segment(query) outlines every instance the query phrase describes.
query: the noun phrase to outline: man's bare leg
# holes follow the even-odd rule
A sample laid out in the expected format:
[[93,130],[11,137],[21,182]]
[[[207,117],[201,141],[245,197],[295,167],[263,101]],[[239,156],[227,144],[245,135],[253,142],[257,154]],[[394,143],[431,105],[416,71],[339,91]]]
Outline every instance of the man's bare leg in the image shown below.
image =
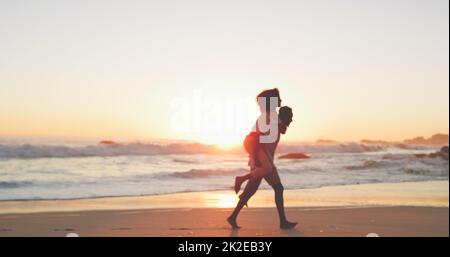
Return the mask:
[[288,221],[285,214],[284,203],[284,199],[283,195],[284,189],[283,185],[280,183],[278,183],[272,186],[274,190],[275,194],[275,201],[280,221],[280,228],[283,229],[289,229],[295,227],[297,224],[297,222],[292,222]]
[[240,228],[237,224],[236,219],[241,210],[250,198],[254,195],[258,188],[261,182],[261,179],[255,179],[253,178],[248,181],[244,190],[240,197],[240,199],[232,213],[227,219],[228,223],[232,226],[233,229],[236,229]]

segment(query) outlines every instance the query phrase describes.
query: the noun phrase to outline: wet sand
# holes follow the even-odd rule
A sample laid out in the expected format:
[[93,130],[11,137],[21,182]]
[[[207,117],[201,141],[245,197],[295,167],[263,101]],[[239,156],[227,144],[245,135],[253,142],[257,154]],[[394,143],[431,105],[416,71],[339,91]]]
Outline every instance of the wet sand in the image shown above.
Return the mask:
[[69,233],[76,233],[82,236],[359,236],[365,236],[371,232],[383,236],[449,236],[448,181],[425,182],[340,186],[315,189],[289,190],[285,192],[288,218],[299,222],[298,228],[287,231],[278,229],[278,217],[273,201],[273,193],[269,190],[259,191],[249,203],[251,208],[245,208],[239,217],[238,222],[243,228],[239,230],[231,230],[225,220],[237,199],[233,192],[225,191],[188,193],[154,196],[99,198],[95,199],[30,201],[0,201],[0,236],[65,236]]
[[202,209],[165,209],[143,210],[113,211],[93,211],[58,213],[44,213],[9,215],[0,215],[0,236],[65,236],[70,233],[76,233],[80,236],[244,236],[348,236],[364,237],[373,232],[381,236],[449,236],[449,209],[445,207],[363,207],[295,208],[288,208],[287,212],[290,219],[299,221],[298,228],[289,230],[280,230],[278,227],[276,210],[272,208],[256,208],[244,210],[239,218],[239,224],[244,228],[237,230],[231,230],[225,221],[231,210],[227,208],[221,209],[214,208]]

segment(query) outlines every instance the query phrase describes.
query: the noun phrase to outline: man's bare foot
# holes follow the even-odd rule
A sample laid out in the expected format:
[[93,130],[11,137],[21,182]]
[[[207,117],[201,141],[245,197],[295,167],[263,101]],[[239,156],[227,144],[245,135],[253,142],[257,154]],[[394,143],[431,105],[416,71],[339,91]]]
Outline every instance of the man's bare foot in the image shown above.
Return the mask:
[[299,222],[292,222],[286,221],[282,223],[280,223],[280,228],[283,229],[290,229],[295,227],[298,223]]
[[235,182],[234,189],[236,193],[237,195],[240,190],[242,185],[242,184],[244,181],[244,179],[238,176],[235,177]]
[[231,217],[229,217],[228,216],[227,221],[231,226],[233,229],[240,229],[241,227],[237,225],[237,223],[235,219]]

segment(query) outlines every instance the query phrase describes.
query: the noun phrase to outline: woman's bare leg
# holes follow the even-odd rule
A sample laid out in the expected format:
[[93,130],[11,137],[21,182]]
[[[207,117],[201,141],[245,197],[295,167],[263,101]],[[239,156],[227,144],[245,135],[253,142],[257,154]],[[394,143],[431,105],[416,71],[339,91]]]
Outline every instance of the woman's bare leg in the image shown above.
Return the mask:
[[236,176],[235,179],[235,184],[234,189],[237,195],[238,191],[239,192],[242,185],[245,181],[251,179],[252,177],[251,171],[250,173],[249,171],[246,175],[240,176]]
[[[252,170],[245,175],[241,176],[236,176],[235,178],[235,182],[234,189],[236,193],[237,194],[238,194],[242,185],[245,181],[250,179],[253,177],[252,172]],[[250,162],[253,164],[249,165],[253,168],[252,169],[259,167],[263,166],[262,165],[258,158],[258,156],[252,156],[251,154],[250,158]],[[262,154],[262,152],[257,152],[256,155],[258,155]]]

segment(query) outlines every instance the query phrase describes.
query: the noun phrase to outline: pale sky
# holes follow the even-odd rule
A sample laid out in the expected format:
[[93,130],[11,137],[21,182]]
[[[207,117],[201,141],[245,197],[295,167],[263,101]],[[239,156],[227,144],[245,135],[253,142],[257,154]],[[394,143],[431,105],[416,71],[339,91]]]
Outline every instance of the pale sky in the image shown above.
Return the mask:
[[[225,108],[227,99],[237,99],[244,103],[234,111],[238,114],[255,107],[254,98],[261,89],[276,87],[280,89],[283,103],[294,109],[294,121],[284,140],[307,141],[323,138],[342,140],[359,140],[363,138],[394,140],[449,132],[449,0],[431,0],[277,1],[210,1],[206,0],[154,1],[44,1],[0,0],[0,136],[30,136],[150,139],[190,139],[213,143],[229,141],[239,143],[254,121],[254,117],[247,119],[236,133],[204,131],[175,131],[171,124],[178,111],[172,107],[175,99],[192,99],[197,92]],[[200,107],[200,117],[206,113],[221,117],[219,111]]]

